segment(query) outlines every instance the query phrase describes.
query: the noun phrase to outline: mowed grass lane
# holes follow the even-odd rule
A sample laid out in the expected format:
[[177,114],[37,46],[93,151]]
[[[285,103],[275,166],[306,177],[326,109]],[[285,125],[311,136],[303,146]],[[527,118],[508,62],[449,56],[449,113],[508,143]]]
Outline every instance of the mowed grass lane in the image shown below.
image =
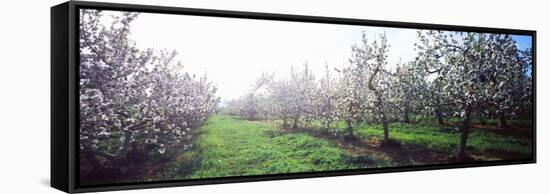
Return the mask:
[[197,147],[201,150],[201,159],[196,168],[188,177],[179,178],[202,178],[235,176],[258,175],[284,173],[319,171],[350,169],[364,167],[355,165],[347,161],[349,159],[343,150],[326,140],[317,138],[304,133],[278,134],[276,128],[268,124],[243,120],[228,116],[212,116],[201,129],[202,133]]
[[[380,149],[373,147],[366,147],[362,149],[342,147],[342,142],[336,144],[333,139],[325,137],[317,137],[309,133],[298,132],[282,133],[277,122],[259,122],[249,121],[232,116],[216,115],[210,117],[208,121],[199,129],[201,133],[196,142],[193,149],[181,152],[155,179],[165,180],[199,178],[206,178],[303,172],[335,170],[410,165],[418,165],[436,163],[446,163],[454,156],[460,135],[454,128],[449,126],[443,127],[430,124],[390,124],[390,138],[395,139],[404,145],[400,148]],[[531,151],[531,142],[529,138],[520,136],[496,134],[489,131],[473,128],[468,141],[469,152],[477,160],[488,160],[517,159],[530,156]],[[362,141],[376,144],[382,140],[383,134],[382,127],[377,125],[357,125],[354,130],[357,137]],[[430,161],[430,158],[415,158],[419,153],[438,152],[438,160]],[[311,130],[323,130],[313,124]],[[343,123],[338,122],[336,127],[343,127]],[[407,158],[401,155],[409,155]]]

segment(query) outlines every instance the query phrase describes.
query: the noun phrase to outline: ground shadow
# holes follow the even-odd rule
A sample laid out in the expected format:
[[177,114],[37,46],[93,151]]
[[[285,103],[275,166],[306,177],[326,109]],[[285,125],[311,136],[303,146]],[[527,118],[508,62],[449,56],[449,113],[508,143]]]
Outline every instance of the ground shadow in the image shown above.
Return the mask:
[[323,131],[306,128],[279,128],[279,133],[305,133],[315,137],[328,140],[348,152],[352,157],[357,158],[379,155],[382,153],[391,159],[392,162],[391,167],[417,165],[440,164],[455,162],[457,160],[447,153],[438,152],[418,145],[404,144],[400,146],[382,146],[380,142],[363,140],[359,138],[343,138],[343,136],[337,133],[331,133],[327,131]]

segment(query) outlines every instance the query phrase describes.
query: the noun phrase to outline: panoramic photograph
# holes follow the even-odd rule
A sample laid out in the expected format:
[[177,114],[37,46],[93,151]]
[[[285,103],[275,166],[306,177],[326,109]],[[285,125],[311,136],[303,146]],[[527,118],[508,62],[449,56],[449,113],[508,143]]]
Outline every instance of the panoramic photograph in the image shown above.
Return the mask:
[[79,10],[79,126],[78,185],[88,186],[249,176],[442,165],[533,159],[534,114],[532,36],[524,35],[297,22],[83,9]]

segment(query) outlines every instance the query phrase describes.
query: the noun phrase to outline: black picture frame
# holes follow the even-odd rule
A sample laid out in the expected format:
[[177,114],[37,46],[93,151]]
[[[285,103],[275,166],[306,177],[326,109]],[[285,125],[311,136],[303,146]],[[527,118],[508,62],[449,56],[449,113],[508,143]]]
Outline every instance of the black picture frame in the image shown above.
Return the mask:
[[[320,177],[411,171],[474,167],[520,164],[536,163],[536,31],[528,30],[477,27],[433,24],[370,20],[296,15],[217,10],[172,7],[75,1],[70,1],[51,7],[51,186],[67,193],[152,188],[241,182]],[[78,40],[79,29],[78,12],[80,8],[127,11],[202,16],[226,17],[232,18],[270,20],[315,23],[340,24],[385,27],[444,30],[493,33],[503,33],[532,36],[533,66],[532,70],[533,82],[533,130],[532,157],[528,159],[480,162],[472,163],[460,163],[402,167],[393,167],[370,169],[361,169],[324,172],[310,172],[286,174],[246,176],[202,179],[194,180],[181,180],[115,184],[85,187],[79,186],[78,153],[78,139],[79,111],[78,100],[79,60]]]

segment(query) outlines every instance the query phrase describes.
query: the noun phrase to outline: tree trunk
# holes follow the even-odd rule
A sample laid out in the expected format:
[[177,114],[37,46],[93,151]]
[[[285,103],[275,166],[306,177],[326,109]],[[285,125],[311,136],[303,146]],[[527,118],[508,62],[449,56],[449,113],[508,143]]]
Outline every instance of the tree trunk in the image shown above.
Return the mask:
[[352,121],[350,120],[346,120],[347,129],[348,135],[349,137],[353,137],[354,135],[352,125]]
[[404,123],[410,123],[410,120],[408,111],[406,111],[404,115]]
[[299,117],[297,114],[293,119],[293,124],[292,128],[298,128],[298,125]]
[[466,151],[468,135],[469,135],[469,131],[471,127],[471,112],[470,110],[466,110],[466,114],[464,119],[463,120],[463,124],[461,132],[460,144],[459,145],[458,158],[461,159],[465,158],[466,156],[465,151]]
[[285,114],[283,117],[283,127],[288,127],[287,118],[287,117]]
[[388,122],[389,122],[383,110],[385,109],[384,105],[382,101],[382,94],[381,94],[377,91],[375,91],[376,93],[377,98],[378,114],[382,115],[381,116],[383,126],[384,136],[383,144],[385,144],[389,145],[389,131]]
[[444,125],[443,115],[441,111],[438,109],[437,108],[435,112],[436,114],[437,120],[439,125]]
[[506,120],[506,116],[504,111],[503,111],[499,113],[499,126],[502,128],[507,128],[508,126]]
[[384,120],[386,121],[383,121],[384,138],[384,142],[389,143],[389,132],[388,121]]

